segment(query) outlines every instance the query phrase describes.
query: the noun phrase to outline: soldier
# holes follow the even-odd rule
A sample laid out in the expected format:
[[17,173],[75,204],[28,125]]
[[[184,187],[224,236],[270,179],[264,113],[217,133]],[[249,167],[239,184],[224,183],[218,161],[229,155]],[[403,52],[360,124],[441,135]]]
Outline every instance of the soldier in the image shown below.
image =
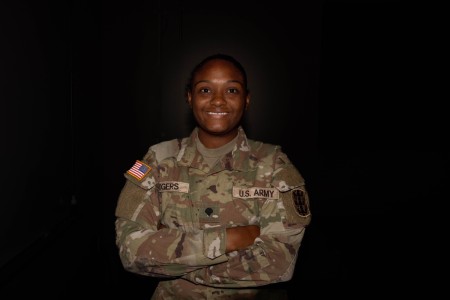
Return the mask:
[[186,97],[197,124],[189,137],[167,141],[151,146],[143,159],[137,160],[125,174],[126,182],[119,197],[116,209],[116,241],[124,268],[128,271],[149,276],[162,277],[151,299],[251,299],[261,291],[257,287],[288,281],[292,278],[300,246],[311,217],[308,197],[304,179],[279,146],[252,140],[247,137],[241,124],[242,117],[250,102],[246,71],[239,62],[232,57],[224,54],[216,54],[206,58],[193,69],[186,88]]

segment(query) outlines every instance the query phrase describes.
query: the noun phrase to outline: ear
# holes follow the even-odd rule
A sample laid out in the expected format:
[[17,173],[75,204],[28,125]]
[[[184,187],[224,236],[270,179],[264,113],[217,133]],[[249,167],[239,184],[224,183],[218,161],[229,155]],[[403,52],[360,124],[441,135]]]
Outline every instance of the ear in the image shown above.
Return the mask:
[[190,108],[192,108],[192,95],[190,91],[189,90],[186,94],[186,98],[187,98],[186,100]]
[[248,93],[246,98],[245,109],[246,110],[247,110],[250,104],[250,100],[251,98],[250,93]]

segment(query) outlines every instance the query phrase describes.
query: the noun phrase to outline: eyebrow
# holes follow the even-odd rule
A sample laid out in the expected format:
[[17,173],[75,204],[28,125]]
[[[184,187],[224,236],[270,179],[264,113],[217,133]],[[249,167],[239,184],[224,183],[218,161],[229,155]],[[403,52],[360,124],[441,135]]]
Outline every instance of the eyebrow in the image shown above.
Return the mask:
[[[193,86],[195,86],[199,84],[200,83],[211,83],[211,81],[209,80],[200,80],[196,82],[195,82]],[[238,83],[242,85],[243,87],[243,82],[242,82],[238,80],[228,80],[227,83]]]

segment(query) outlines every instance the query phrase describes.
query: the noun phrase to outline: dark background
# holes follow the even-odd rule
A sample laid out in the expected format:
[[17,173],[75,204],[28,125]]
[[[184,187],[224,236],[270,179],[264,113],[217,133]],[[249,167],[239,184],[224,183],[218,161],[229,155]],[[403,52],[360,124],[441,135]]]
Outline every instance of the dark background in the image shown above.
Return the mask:
[[125,272],[120,263],[114,241],[114,207],[124,180],[123,173],[156,142],[190,134],[192,123],[183,96],[184,83],[191,68],[204,56],[218,52],[233,54],[247,69],[253,99],[245,123],[249,137],[280,145],[301,171],[309,187],[313,219],[304,239],[293,280],[273,287],[288,290],[292,300],[302,293],[348,295],[363,287],[372,292],[396,291],[402,294],[419,291],[434,292],[429,284],[439,281],[433,269],[441,266],[442,240],[438,230],[444,226],[449,154],[447,147],[447,115],[444,104],[441,50],[445,39],[440,33],[443,25],[439,7],[407,1],[281,1],[271,4],[258,1],[129,1],[125,2],[65,1],[22,1],[0,2],[0,42],[1,163],[2,167],[0,221],[0,290],[11,300],[29,294],[55,299],[78,298],[89,293],[127,293],[131,299],[149,299],[157,280]]

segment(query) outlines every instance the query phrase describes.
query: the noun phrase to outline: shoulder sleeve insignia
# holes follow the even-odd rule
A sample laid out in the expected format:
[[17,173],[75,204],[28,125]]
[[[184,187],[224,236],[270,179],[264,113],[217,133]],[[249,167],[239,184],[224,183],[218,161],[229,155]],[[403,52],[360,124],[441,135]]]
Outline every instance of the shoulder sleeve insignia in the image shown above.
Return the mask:
[[136,161],[132,167],[127,171],[127,173],[140,181],[150,172],[152,168],[146,164],[141,161],[137,160]]
[[301,189],[296,189],[292,191],[292,198],[294,205],[295,208],[298,214],[303,217],[307,217],[310,213],[308,199],[305,191]]
[[298,224],[306,226],[310,223],[311,219],[311,215],[309,201],[309,197],[307,192],[304,186],[292,189],[286,192],[280,193],[283,204],[285,211],[286,216],[286,220],[288,224]]

